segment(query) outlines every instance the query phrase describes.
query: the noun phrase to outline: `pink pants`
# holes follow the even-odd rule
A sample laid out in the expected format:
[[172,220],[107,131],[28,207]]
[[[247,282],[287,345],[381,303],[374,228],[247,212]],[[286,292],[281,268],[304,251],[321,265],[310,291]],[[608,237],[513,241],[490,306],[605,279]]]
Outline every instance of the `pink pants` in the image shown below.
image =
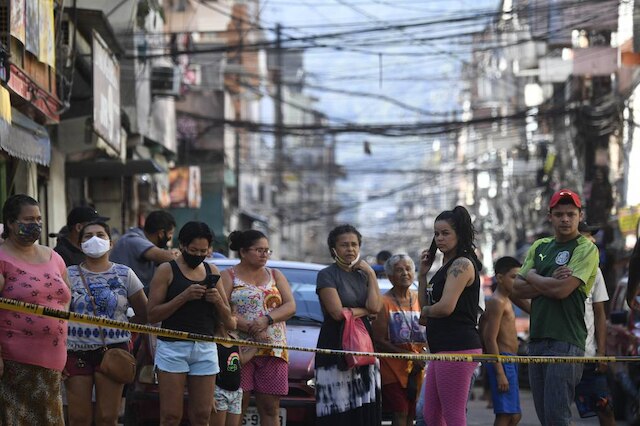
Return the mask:
[[[423,414],[426,424],[430,426],[466,426],[466,407],[472,375],[478,364],[477,362],[465,362],[431,361],[428,366],[425,381],[425,402]],[[459,351],[443,351],[438,354],[451,353],[482,354],[482,349],[471,349]]]

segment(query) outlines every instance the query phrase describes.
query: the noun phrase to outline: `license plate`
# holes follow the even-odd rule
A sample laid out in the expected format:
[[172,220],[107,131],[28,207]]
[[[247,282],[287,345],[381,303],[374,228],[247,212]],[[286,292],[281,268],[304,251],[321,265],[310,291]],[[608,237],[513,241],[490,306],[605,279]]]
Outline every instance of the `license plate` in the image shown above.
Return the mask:
[[[244,415],[242,422],[242,426],[260,426],[261,422],[260,421],[260,417],[258,411],[256,407],[248,407]],[[280,426],[286,426],[286,409],[280,407],[279,414]]]

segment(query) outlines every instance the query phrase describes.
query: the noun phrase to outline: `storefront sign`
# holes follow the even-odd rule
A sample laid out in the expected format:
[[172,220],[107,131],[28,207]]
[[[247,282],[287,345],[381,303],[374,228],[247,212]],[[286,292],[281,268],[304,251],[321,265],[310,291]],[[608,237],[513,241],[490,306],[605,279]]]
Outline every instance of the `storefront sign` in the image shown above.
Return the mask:
[[113,148],[117,153],[121,153],[120,112],[120,72],[119,63],[100,36],[94,30],[93,35],[93,125],[95,132]]

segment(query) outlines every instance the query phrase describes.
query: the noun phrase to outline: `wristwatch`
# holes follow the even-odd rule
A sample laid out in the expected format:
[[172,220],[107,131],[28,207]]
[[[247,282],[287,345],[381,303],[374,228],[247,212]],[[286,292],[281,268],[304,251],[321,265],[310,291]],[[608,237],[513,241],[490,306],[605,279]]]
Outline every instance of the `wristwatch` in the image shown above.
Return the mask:
[[268,320],[268,325],[272,325],[274,322],[273,318],[268,314],[266,316]]

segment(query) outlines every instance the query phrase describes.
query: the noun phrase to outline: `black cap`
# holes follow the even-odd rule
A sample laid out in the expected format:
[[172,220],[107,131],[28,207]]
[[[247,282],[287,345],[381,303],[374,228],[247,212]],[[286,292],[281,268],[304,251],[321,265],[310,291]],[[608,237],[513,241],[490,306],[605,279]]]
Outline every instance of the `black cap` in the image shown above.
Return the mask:
[[97,211],[93,208],[88,206],[79,206],[81,207],[76,207],[71,210],[67,218],[67,226],[70,227],[79,223],[83,223],[95,221],[100,221],[105,222],[109,220],[109,217],[100,216]]
[[581,221],[579,224],[578,229],[580,233],[589,233],[592,235],[594,235],[598,233],[600,229],[599,227],[593,226],[588,225],[585,221]]

